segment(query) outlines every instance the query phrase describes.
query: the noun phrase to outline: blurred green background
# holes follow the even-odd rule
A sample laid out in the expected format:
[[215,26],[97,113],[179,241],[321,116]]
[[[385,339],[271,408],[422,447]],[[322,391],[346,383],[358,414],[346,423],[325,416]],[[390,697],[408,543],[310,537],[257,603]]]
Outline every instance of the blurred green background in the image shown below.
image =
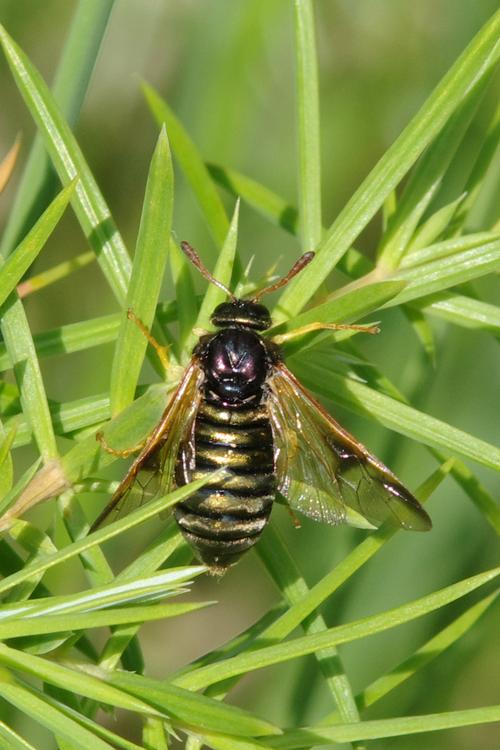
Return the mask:
[[[151,82],[168,100],[207,159],[240,170],[297,204],[292,7],[286,0],[197,0],[117,0],[75,133],[129,247],[134,247],[148,165],[157,131],[140,92],[141,78]],[[499,4],[493,0],[334,0],[324,0],[315,4],[320,72],[324,222],[328,225],[462,50]],[[429,535],[398,534],[371,563],[338,592],[325,613],[330,626],[388,608],[491,566],[497,557],[495,533],[452,481],[448,479],[429,503],[435,529]],[[438,344],[436,369],[431,368],[402,313],[392,310],[382,315],[382,335],[358,344],[418,408],[498,445],[500,350],[491,336],[433,322]],[[180,632],[178,622],[145,626],[142,638],[148,673],[158,677],[220,644],[256,619],[278,595],[253,552],[218,584],[209,579],[197,582],[197,593],[220,601],[220,606],[184,618]],[[498,633],[500,618],[490,611],[461,642],[366,714],[370,718],[456,709],[500,702]],[[251,675],[232,693],[231,700],[284,724],[312,723],[333,707],[312,658]],[[76,5],[68,0],[0,0],[0,20],[50,82]],[[114,299],[95,264],[26,300],[26,308],[33,332],[117,310]],[[356,691],[403,658],[461,609],[459,604],[400,629],[342,648],[341,655]],[[48,397],[62,402],[108,390],[112,344],[81,353],[41,361]],[[311,583],[331,568],[364,535],[356,530],[323,528],[305,520],[299,532],[292,528],[288,516],[276,511],[292,551]],[[372,423],[336,409],[336,417],[414,489],[435,466],[423,448]],[[256,254],[254,273],[260,274],[278,257],[284,270],[299,253],[298,241],[242,206],[239,248],[244,261]],[[0,62],[0,153],[5,154],[18,132],[23,133],[22,166],[35,130],[2,58]],[[498,729],[482,727],[377,743],[373,747],[438,750],[500,746]],[[212,243],[181,175],[176,171],[175,228],[178,239],[187,239],[203,253]],[[85,241],[72,214],[68,211],[37,262],[35,273],[87,250]],[[18,169],[0,204],[0,226],[4,227],[22,168]],[[495,498],[500,495],[500,477],[478,467],[472,467]],[[372,255],[380,229],[377,219],[356,245]],[[498,279],[481,283],[483,296],[498,300]],[[34,454],[25,449],[17,452],[19,471]],[[134,552],[116,548],[117,569]],[[60,570],[59,589],[77,586]],[[480,125],[468,138],[483,138]],[[43,508],[38,517],[45,520],[51,511]],[[166,279],[165,297],[172,291]]]

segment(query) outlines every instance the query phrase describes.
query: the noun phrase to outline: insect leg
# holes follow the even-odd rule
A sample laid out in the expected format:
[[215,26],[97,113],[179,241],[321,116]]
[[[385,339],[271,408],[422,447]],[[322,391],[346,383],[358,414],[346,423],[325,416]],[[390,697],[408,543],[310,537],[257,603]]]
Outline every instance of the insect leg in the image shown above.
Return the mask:
[[100,444],[103,449],[107,452],[113,455],[120,457],[125,458],[134,453],[141,451],[145,445],[147,441],[143,441],[139,444],[127,449],[118,450],[112,447],[108,444],[101,430],[96,433],[96,439]]
[[376,326],[369,326],[346,324],[342,324],[314,322],[283,334],[279,334],[273,337],[272,341],[277,344],[281,344],[294,338],[313,332],[323,330],[355,330],[371,334],[378,334],[380,329]]
[[156,351],[166,373],[169,367],[168,347],[161,345],[152,335],[148,329],[140,319],[135,314],[133,310],[130,307],[127,311],[127,318],[135,323],[151,345]]

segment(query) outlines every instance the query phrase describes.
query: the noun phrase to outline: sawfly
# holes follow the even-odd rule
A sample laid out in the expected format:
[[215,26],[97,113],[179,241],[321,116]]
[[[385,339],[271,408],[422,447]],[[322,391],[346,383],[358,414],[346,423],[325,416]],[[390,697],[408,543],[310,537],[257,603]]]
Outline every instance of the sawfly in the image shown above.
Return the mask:
[[[268,309],[259,302],[263,296],[284,286],[314,258],[312,251],[303,255],[284,278],[244,299],[239,299],[207,270],[195,250],[183,241],[182,250],[208,281],[223,289],[229,299],[216,307],[210,319],[217,332],[201,336],[179,383],[158,423],[93,528],[99,526],[114,510],[120,511],[141,470],[157,472],[161,491],[166,492],[200,478],[209,479],[203,487],[174,507],[174,516],[182,534],[214,574],[221,574],[258,541],[269,519],[275,499],[286,503],[293,514],[295,510],[317,521],[335,525],[345,522],[371,529],[387,521],[404,529],[423,531],[431,529],[431,520],[420,504],[390,470],[330,416],[285,365],[279,343],[284,337],[271,338],[265,335],[273,323]],[[367,328],[355,326],[315,323],[293,332],[293,336],[324,328]],[[222,479],[216,469],[226,467]]]

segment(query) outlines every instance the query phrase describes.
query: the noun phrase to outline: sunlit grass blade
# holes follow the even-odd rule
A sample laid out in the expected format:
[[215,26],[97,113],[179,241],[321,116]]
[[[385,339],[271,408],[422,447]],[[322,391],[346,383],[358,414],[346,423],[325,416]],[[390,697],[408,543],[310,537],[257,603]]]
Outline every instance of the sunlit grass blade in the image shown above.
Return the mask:
[[16,434],[16,427],[15,425],[7,432],[0,426],[0,498],[4,498],[7,493],[11,490],[13,479],[13,467],[12,463],[11,450]]
[[258,650],[238,655],[216,664],[203,667],[178,678],[174,683],[191,690],[197,690],[233,676],[287,661],[328,648],[363,638],[403,624],[429,613],[463,597],[472,591],[494,579],[500,575],[500,567],[468,578],[394,609],[342,625],[331,628],[324,632],[301,636],[282,644],[264,646]]
[[22,303],[12,293],[7,300],[0,311],[0,326],[9,358],[13,368],[19,390],[23,412],[30,425],[42,458],[45,463],[49,462],[57,457],[58,452],[44,385],[30,329]]
[[320,241],[322,232],[321,203],[320,140],[318,78],[313,5],[311,0],[294,0],[294,9],[296,76],[296,100],[298,131],[299,195],[300,231],[303,251],[314,249]]
[[37,750],[33,745],[29,743],[10,727],[2,721],[0,721],[0,737],[4,750]]
[[420,220],[436,195],[443,178],[476,111],[492,72],[491,68],[469,92],[464,101],[447,123],[436,139],[429,147],[416,166],[398,202],[396,210],[392,216],[382,240],[377,265],[391,269],[397,268],[408,247]]
[[241,197],[243,201],[273,223],[294,235],[298,234],[298,210],[271,190],[255,180],[235,170],[217,164],[207,163],[206,166],[212,179],[219,185],[224,188],[235,198]]
[[21,299],[50,285],[68,276],[72,273],[84,267],[93,262],[96,258],[94,252],[90,251],[81,254],[68,261],[65,261],[49,269],[27,279],[18,284],[17,289],[18,295]]
[[366,721],[353,726],[344,725],[329,727],[312,727],[295,730],[285,733],[283,737],[269,740],[268,745],[281,750],[289,750],[320,746],[324,744],[338,743],[403,736],[483,724],[500,721],[500,706],[486,706],[481,708],[464,709],[460,710],[440,713]]
[[45,696],[37,695],[34,690],[18,683],[5,672],[0,682],[0,696],[9,704],[18,708],[22,715],[31,717],[37,723],[45,727],[51,732],[67,740],[72,750],[113,750],[113,746],[103,740],[58,709],[48,703]]
[[130,260],[123,242],[100,191],[79,147],[69,127],[41,76],[24,53],[6,32],[0,25],[0,41],[15,80],[28,108],[38,127],[46,148],[64,186],[78,176],[78,184],[72,204],[80,224],[117,299],[123,303],[127,289],[131,266]]
[[489,232],[478,232],[429,244],[413,250],[404,257],[400,265],[400,270],[413,268],[424,265],[429,262],[435,261],[486,245],[500,239],[499,233]]
[[496,336],[500,336],[500,307],[452,292],[440,292],[440,293],[413,301],[411,305],[416,305],[418,309],[425,313],[448,321],[462,327],[474,329],[481,329],[491,332]]
[[145,623],[176,617],[199,610],[208,606],[214,602],[171,603],[114,607],[106,611],[82,612],[61,617],[49,615],[34,619],[21,619],[17,622],[0,622],[0,638],[12,640],[21,637],[30,637],[32,644],[49,634],[63,633],[65,641],[68,633],[97,628],[122,626],[139,628]]
[[[235,261],[238,232],[239,202],[237,202],[228,232],[213,271],[213,276],[224,285],[229,286]],[[211,324],[210,319],[215,308],[220,302],[224,301],[226,295],[223,290],[213,284],[209,283],[196,321],[195,329],[210,329]],[[186,340],[185,349],[186,353],[190,353],[198,338],[194,330]]]
[[478,620],[496,600],[500,592],[496,591],[481,600],[472,606],[429,640],[407,659],[389,672],[379,678],[366,688],[357,698],[357,702],[360,709],[367,707],[379,700],[396,687],[414,675],[416,671],[421,669],[440,655],[473,627]]
[[166,133],[162,128],[151,161],[146,188],[140,225],[129,284],[112,366],[110,393],[112,413],[117,414],[133,401],[136,387],[147,345],[147,340],[134,321],[129,319],[127,313],[128,308],[149,329],[152,324],[163,277],[170,240],[173,205],[173,172],[168,141]]
[[76,183],[72,182],[60,192],[26,236],[1,266],[0,277],[0,306],[4,303],[10,293],[15,291],[16,286],[42,250],[48,239],[57,225],[74,193]]
[[122,672],[102,675],[110,684],[148,702],[159,711],[168,715],[177,722],[205,729],[242,736],[279,734],[280,730],[272,724],[236,707],[229,706],[214,700],[163,681],[158,681],[138,675]]
[[407,282],[406,286],[394,300],[389,301],[388,305],[411,301],[481,277],[489,273],[497,273],[500,269],[500,241],[496,240],[482,245],[413,267],[397,270],[395,278]]
[[[159,126],[165,122],[172,149],[181,166],[182,170],[196,197],[211,233],[218,247],[222,247],[229,228],[229,222],[223,205],[202,158],[190,137],[165,100],[148,83],[143,83],[143,92],[148,106]],[[207,247],[207,253],[211,252]]]
[[[45,331],[34,335],[33,339],[38,357],[48,357],[58,354],[75,352],[87,349],[107,343],[115,341],[120,323],[120,314],[113,314],[79,322],[67,324],[54,329]],[[9,369],[11,365],[5,346],[0,343],[0,371]]]
[[[77,5],[70,29],[54,79],[52,93],[70,127],[75,125],[86,93],[95,62],[105,31],[114,0],[103,0],[97,3],[92,0],[80,0]],[[9,253],[42,212],[48,203],[55,188],[56,180],[40,135],[37,135],[31,148],[13,206],[10,212],[1,243],[1,252],[5,254]]]
[[[64,617],[77,613],[93,612],[98,609],[102,610],[119,605],[142,603],[167,596],[181,594],[181,586],[186,586],[192,583],[192,578],[206,571],[205,566],[186,566],[179,568],[173,568],[150,575],[124,581],[115,580],[103,586],[99,586],[73,594],[41,598],[16,604],[4,604],[0,606],[0,624],[21,618],[40,618],[60,614]],[[55,548],[44,552],[53,553]]]
[[[344,583],[358,570],[365,564],[397,533],[397,529],[387,525],[374,532],[358,545],[337,565],[327,574],[310,588],[308,592],[303,594],[299,601],[291,605],[287,611],[273,622],[261,634],[258,640],[264,645],[267,641],[282,640],[318,608]],[[425,502],[446,477],[454,462],[450,461],[441,466],[429,476],[417,490],[415,494],[421,503]]]
[[[269,574],[290,606],[296,605],[307,596],[309,589],[295,562],[291,556],[277,531],[272,526],[260,541],[257,551]],[[354,722],[359,720],[359,716],[355,702],[351,686],[336,648],[331,648],[324,651],[318,651],[315,655],[326,682],[334,698],[340,714],[345,722]],[[325,620],[319,612],[314,612],[301,622],[305,632],[310,633],[324,632],[327,628]],[[265,634],[261,634],[260,639],[265,640]]]
[[106,684],[99,679],[91,675],[85,674],[51,660],[25,653],[0,643],[0,662],[4,668],[14,669],[33,676],[65,689],[109,705],[153,715],[158,713],[139,698],[134,697],[121,690]]
[[473,86],[477,85],[497,60],[499,53],[497,49],[498,36],[500,29],[500,12],[497,12],[485,25],[440,82],[421,109],[381,159],[352,197],[327,232],[319,248],[316,259],[304,272],[294,279],[282,294],[278,308],[280,321],[301,310],[328,275],[349,247],[427,146],[439,132]]

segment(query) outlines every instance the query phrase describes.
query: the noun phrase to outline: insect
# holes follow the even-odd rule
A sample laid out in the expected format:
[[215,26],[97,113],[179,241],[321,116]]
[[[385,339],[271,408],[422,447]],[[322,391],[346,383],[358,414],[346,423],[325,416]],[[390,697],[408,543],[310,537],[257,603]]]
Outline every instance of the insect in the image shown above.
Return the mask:
[[[174,507],[174,516],[183,535],[214,574],[221,574],[258,541],[269,519],[274,501],[278,498],[287,503],[290,510],[333,525],[345,522],[374,529],[386,520],[402,528],[421,531],[431,529],[431,521],[426,511],[390,470],[333,419],[285,366],[278,342],[265,335],[272,323],[268,309],[259,302],[262,296],[283,286],[313,259],[314,253],[305,253],[282,279],[247,299],[240,299],[210,274],[193,248],[183,241],[182,249],[204,277],[224,290],[229,300],[218,305],[210,318],[217,331],[201,336],[189,363],[159,422],[94,526],[98,525],[115,509],[119,509],[141,470],[149,467],[161,471],[161,487],[165,492],[200,478],[209,479],[204,487]],[[293,335],[323,328],[362,327],[315,323],[298,330]],[[215,469],[227,468],[223,478],[213,478]]]

